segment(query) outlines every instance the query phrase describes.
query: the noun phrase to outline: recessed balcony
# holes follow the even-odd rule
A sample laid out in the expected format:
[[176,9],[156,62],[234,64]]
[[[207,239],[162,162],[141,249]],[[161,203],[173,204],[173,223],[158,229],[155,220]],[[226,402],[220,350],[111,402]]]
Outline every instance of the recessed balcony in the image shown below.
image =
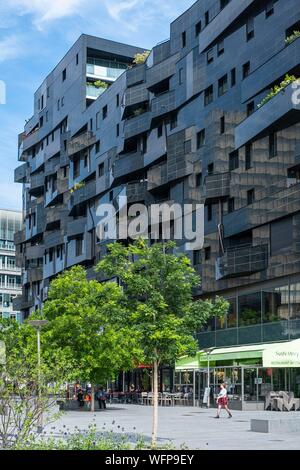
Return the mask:
[[86,98],[88,99],[95,100],[105,92],[107,88],[103,87],[97,87],[91,84],[92,85],[87,84],[86,87]]
[[115,161],[113,173],[114,178],[116,179],[142,169],[144,165],[144,155],[140,152],[135,152],[126,154],[122,155],[119,155]]
[[260,246],[246,246],[227,250],[225,254],[216,260],[216,280],[231,278],[249,275],[268,269],[268,245],[262,245]]
[[17,183],[21,183],[25,182],[27,174],[28,165],[27,162],[15,169],[14,174],[14,182]]
[[168,91],[163,93],[157,97],[153,98],[151,104],[152,118],[154,118],[165,115],[174,110],[175,110],[175,93],[173,89],[172,91]]
[[30,195],[37,197],[43,194],[44,192],[44,173],[41,173],[37,174],[31,175],[30,180],[30,186],[29,191]]

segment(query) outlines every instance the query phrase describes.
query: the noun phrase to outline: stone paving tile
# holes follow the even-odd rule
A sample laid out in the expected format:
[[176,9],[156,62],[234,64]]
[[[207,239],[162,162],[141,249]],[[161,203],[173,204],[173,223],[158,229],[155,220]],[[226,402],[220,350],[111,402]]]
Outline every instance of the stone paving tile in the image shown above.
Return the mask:
[[[255,433],[250,431],[250,418],[270,418],[275,419],[286,418],[291,419],[300,418],[300,413],[256,412],[244,412],[234,411],[232,419],[228,419],[224,410],[219,420],[214,419],[215,413],[214,409],[183,407],[159,407],[159,443],[171,442],[177,448],[184,444],[190,449],[260,449],[264,450],[273,449],[279,449],[300,450],[300,433],[272,434]],[[63,425],[72,430],[77,426],[81,429],[86,429],[90,423],[96,423],[99,429],[113,430],[119,433],[133,434],[137,433],[142,435],[149,441],[151,437],[151,407],[139,405],[108,405],[107,411],[97,411],[93,414],[85,411],[70,411],[64,414],[60,420],[55,424],[56,429],[64,429]],[[48,426],[46,430],[49,432],[52,425]]]

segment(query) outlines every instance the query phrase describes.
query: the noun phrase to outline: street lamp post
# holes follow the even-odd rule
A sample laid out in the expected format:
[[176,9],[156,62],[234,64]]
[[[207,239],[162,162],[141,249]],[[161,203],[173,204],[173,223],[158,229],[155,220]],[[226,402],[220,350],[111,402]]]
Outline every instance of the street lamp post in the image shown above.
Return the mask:
[[210,355],[213,351],[216,348],[209,348],[205,350],[207,357],[207,389],[208,393],[207,398],[207,408],[210,408]]
[[42,402],[42,398],[41,375],[41,350],[40,337],[41,329],[49,322],[46,320],[31,320],[27,322],[29,324],[36,329],[37,333],[37,342],[38,376],[38,404],[39,412],[38,416],[37,433],[41,433],[43,429],[43,421]]

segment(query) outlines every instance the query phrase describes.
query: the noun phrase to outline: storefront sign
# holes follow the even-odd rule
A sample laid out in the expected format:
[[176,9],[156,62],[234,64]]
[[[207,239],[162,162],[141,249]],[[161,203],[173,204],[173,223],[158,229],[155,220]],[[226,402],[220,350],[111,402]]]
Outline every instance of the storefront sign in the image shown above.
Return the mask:
[[263,352],[263,367],[270,367],[274,368],[278,367],[291,368],[300,367],[300,340],[297,340],[289,342],[280,344],[266,348]]

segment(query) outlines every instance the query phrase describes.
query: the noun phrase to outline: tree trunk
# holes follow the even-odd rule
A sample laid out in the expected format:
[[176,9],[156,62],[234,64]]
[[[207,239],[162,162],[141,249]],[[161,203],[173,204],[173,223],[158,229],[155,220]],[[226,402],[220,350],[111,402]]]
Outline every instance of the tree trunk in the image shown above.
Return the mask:
[[94,384],[91,384],[91,411],[94,412],[95,410],[95,389]]
[[158,362],[156,359],[153,364],[153,412],[152,433],[152,448],[156,448],[157,447],[157,443],[158,421]]

